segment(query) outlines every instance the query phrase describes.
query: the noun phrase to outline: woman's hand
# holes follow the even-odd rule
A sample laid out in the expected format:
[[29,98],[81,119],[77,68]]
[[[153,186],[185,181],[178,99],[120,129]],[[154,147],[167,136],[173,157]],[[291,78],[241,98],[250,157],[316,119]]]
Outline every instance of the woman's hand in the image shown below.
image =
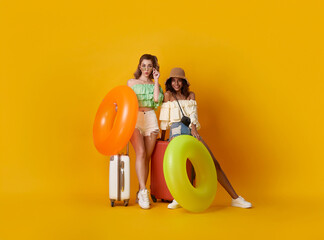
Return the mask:
[[154,67],[153,69],[153,77],[156,83],[157,82],[158,82],[160,75],[160,74]]
[[200,136],[197,130],[195,125],[193,123],[191,131],[192,136],[193,136],[199,140],[200,138]]

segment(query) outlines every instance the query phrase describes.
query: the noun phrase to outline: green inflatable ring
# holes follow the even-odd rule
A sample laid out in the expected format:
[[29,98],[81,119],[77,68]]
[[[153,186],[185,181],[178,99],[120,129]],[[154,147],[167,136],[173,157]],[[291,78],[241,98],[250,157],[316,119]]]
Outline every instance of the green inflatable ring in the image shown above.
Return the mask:
[[[206,210],[212,203],[215,197],[217,188],[217,176],[214,163],[206,147],[197,139],[189,135],[180,135],[182,136],[175,137],[169,144],[165,152],[163,163],[163,169],[166,182],[170,192],[176,201],[184,208],[192,212],[200,212]],[[196,187],[192,186],[187,175],[186,164],[187,158],[191,161],[196,173]]]

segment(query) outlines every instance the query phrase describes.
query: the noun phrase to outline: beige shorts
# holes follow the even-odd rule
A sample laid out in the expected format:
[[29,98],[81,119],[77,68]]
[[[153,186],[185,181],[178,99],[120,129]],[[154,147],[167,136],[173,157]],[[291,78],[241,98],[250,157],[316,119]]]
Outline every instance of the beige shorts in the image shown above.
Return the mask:
[[150,111],[143,112],[139,111],[138,112],[137,122],[135,128],[139,129],[140,133],[144,136],[150,136],[152,132],[153,133],[158,134],[159,132],[159,128],[157,118],[154,110],[150,110]]

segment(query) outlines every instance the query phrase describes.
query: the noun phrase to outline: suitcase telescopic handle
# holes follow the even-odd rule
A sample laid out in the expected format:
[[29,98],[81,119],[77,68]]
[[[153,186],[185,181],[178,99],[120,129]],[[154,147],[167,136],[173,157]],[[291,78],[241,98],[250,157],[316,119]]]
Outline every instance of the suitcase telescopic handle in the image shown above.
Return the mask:
[[125,179],[124,168],[124,163],[122,160],[121,162],[120,165],[121,163],[120,169],[121,167],[121,190],[123,193],[125,185],[125,181],[124,177]]

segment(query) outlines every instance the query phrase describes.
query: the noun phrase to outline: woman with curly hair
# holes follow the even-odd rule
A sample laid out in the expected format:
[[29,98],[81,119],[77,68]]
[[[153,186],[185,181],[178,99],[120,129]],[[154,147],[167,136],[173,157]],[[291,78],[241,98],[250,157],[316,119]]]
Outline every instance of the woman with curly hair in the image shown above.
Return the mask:
[[[161,140],[164,140],[166,131],[166,129],[170,128],[170,135],[169,139],[171,140],[175,137],[182,135],[192,135],[203,143],[208,150],[214,162],[216,168],[218,181],[224,188],[232,198],[232,206],[244,208],[251,208],[252,204],[240,196],[237,195],[215,157],[208,146],[199,134],[198,131],[200,127],[200,123],[198,122],[197,105],[194,92],[189,91],[189,83],[186,78],[184,70],[180,68],[172,68],[170,75],[165,84],[166,86],[166,91],[164,95],[164,101],[161,107],[160,115],[162,134]],[[167,206],[170,209],[181,207],[175,200]],[[183,114],[191,119],[186,126],[182,121],[181,121]]]

